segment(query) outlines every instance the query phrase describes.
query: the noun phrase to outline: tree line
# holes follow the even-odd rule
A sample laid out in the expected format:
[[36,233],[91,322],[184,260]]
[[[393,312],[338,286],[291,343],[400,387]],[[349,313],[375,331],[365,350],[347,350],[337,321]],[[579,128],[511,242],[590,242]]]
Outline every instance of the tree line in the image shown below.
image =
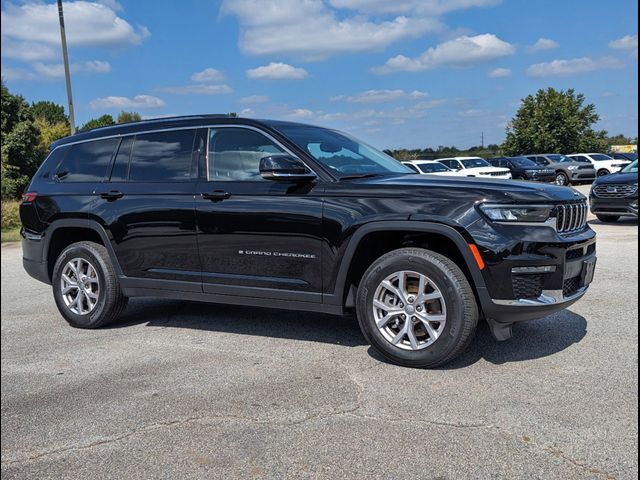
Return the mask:
[[[63,106],[50,101],[40,101],[29,104],[21,95],[11,94],[2,81],[1,90],[1,191],[2,199],[10,199],[18,197],[24,190],[40,165],[48,154],[51,143],[70,134],[69,119]],[[83,130],[133,121],[141,120],[140,113],[122,111],[115,120],[111,115],[103,115],[98,118],[89,120],[78,129]]]
[[[519,109],[507,128],[505,142],[500,145],[477,146],[464,150],[451,146],[440,146],[436,148],[384,150],[399,160],[423,158],[440,158],[452,156],[472,156],[489,157],[530,153],[541,153],[608,152],[613,144],[637,144],[637,137],[633,139],[621,135],[611,136],[604,130],[594,130],[593,126],[600,118],[593,104],[585,104],[585,97],[572,89],[560,91],[550,88],[524,98]],[[39,166],[48,154],[50,143],[70,134],[70,123],[63,106],[50,101],[40,101],[29,104],[22,96],[10,93],[2,81],[1,106],[1,174],[2,199],[17,198],[24,190]],[[115,119],[107,114],[90,120],[78,129],[83,130],[141,120],[140,113],[122,111]]]

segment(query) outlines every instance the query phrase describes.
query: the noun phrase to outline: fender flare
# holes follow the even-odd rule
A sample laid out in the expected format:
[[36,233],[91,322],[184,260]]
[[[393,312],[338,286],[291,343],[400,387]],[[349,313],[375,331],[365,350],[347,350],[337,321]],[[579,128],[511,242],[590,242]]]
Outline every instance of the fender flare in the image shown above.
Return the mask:
[[325,295],[326,303],[342,302],[345,293],[347,276],[351,265],[351,261],[360,243],[365,236],[373,232],[386,231],[411,231],[423,233],[433,233],[441,235],[451,240],[460,252],[471,275],[475,289],[484,291],[486,287],[485,281],[469,247],[467,240],[454,228],[445,224],[422,221],[380,221],[366,224],[360,227],[352,236],[342,257],[333,294]]
[[47,234],[43,238],[43,262],[49,263],[48,254],[51,240],[55,231],[64,228],[82,228],[91,230],[97,233],[100,237],[109,254],[113,266],[118,276],[124,276],[117,258],[111,241],[104,227],[96,221],[87,219],[60,219],[52,221],[47,230]]

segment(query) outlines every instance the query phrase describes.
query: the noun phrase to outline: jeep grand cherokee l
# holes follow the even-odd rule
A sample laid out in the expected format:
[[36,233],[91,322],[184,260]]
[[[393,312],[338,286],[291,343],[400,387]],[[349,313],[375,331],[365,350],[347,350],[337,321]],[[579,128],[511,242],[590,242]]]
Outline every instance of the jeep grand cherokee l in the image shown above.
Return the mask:
[[433,367],[453,360],[470,344],[479,319],[486,319],[496,339],[508,339],[513,322],[541,317],[565,308],[583,296],[593,277],[595,265],[595,235],[586,222],[586,198],[570,188],[484,178],[454,178],[417,175],[399,162],[342,132],[308,125],[207,115],[138,122],[96,129],[58,140],[34,177],[21,203],[24,268],[35,278],[52,285],[54,299],[62,316],[74,327],[95,328],[118,319],[130,297],[144,296],[322,312],[338,315],[355,310],[364,336],[384,356],[397,364],[415,367]]

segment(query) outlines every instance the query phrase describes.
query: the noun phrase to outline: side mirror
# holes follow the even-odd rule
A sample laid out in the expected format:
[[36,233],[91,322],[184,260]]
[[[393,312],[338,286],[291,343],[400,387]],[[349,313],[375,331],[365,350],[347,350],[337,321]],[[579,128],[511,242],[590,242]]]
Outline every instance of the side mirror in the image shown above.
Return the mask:
[[261,176],[265,179],[274,181],[293,182],[300,183],[313,181],[317,178],[316,174],[307,168],[298,158],[285,154],[278,154],[264,157],[260,160],[259,169]]

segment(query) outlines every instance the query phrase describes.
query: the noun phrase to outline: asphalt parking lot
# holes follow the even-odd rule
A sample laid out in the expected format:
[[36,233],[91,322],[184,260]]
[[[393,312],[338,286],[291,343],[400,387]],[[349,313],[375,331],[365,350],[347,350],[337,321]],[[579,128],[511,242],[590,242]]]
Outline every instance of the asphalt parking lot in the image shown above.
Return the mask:
[[386,364],[365,344],[355,320],[315,314],[147,299],[133,300],[121,322],[99,331],[70,329],[55,308],[49,287],[29,278],[22,269],[20,245],[2,246],[1,330],[2,478],[319,478],[620,478],[638,478],[638,226],[632,219],[606,226],[592,218],[591,225],[598,233],[598,267],[594,283],[585,298],[564,313],[515,326],[512,340],[497,344],[483,323],[471,348],[453,364],[438,370],[414,370]]

